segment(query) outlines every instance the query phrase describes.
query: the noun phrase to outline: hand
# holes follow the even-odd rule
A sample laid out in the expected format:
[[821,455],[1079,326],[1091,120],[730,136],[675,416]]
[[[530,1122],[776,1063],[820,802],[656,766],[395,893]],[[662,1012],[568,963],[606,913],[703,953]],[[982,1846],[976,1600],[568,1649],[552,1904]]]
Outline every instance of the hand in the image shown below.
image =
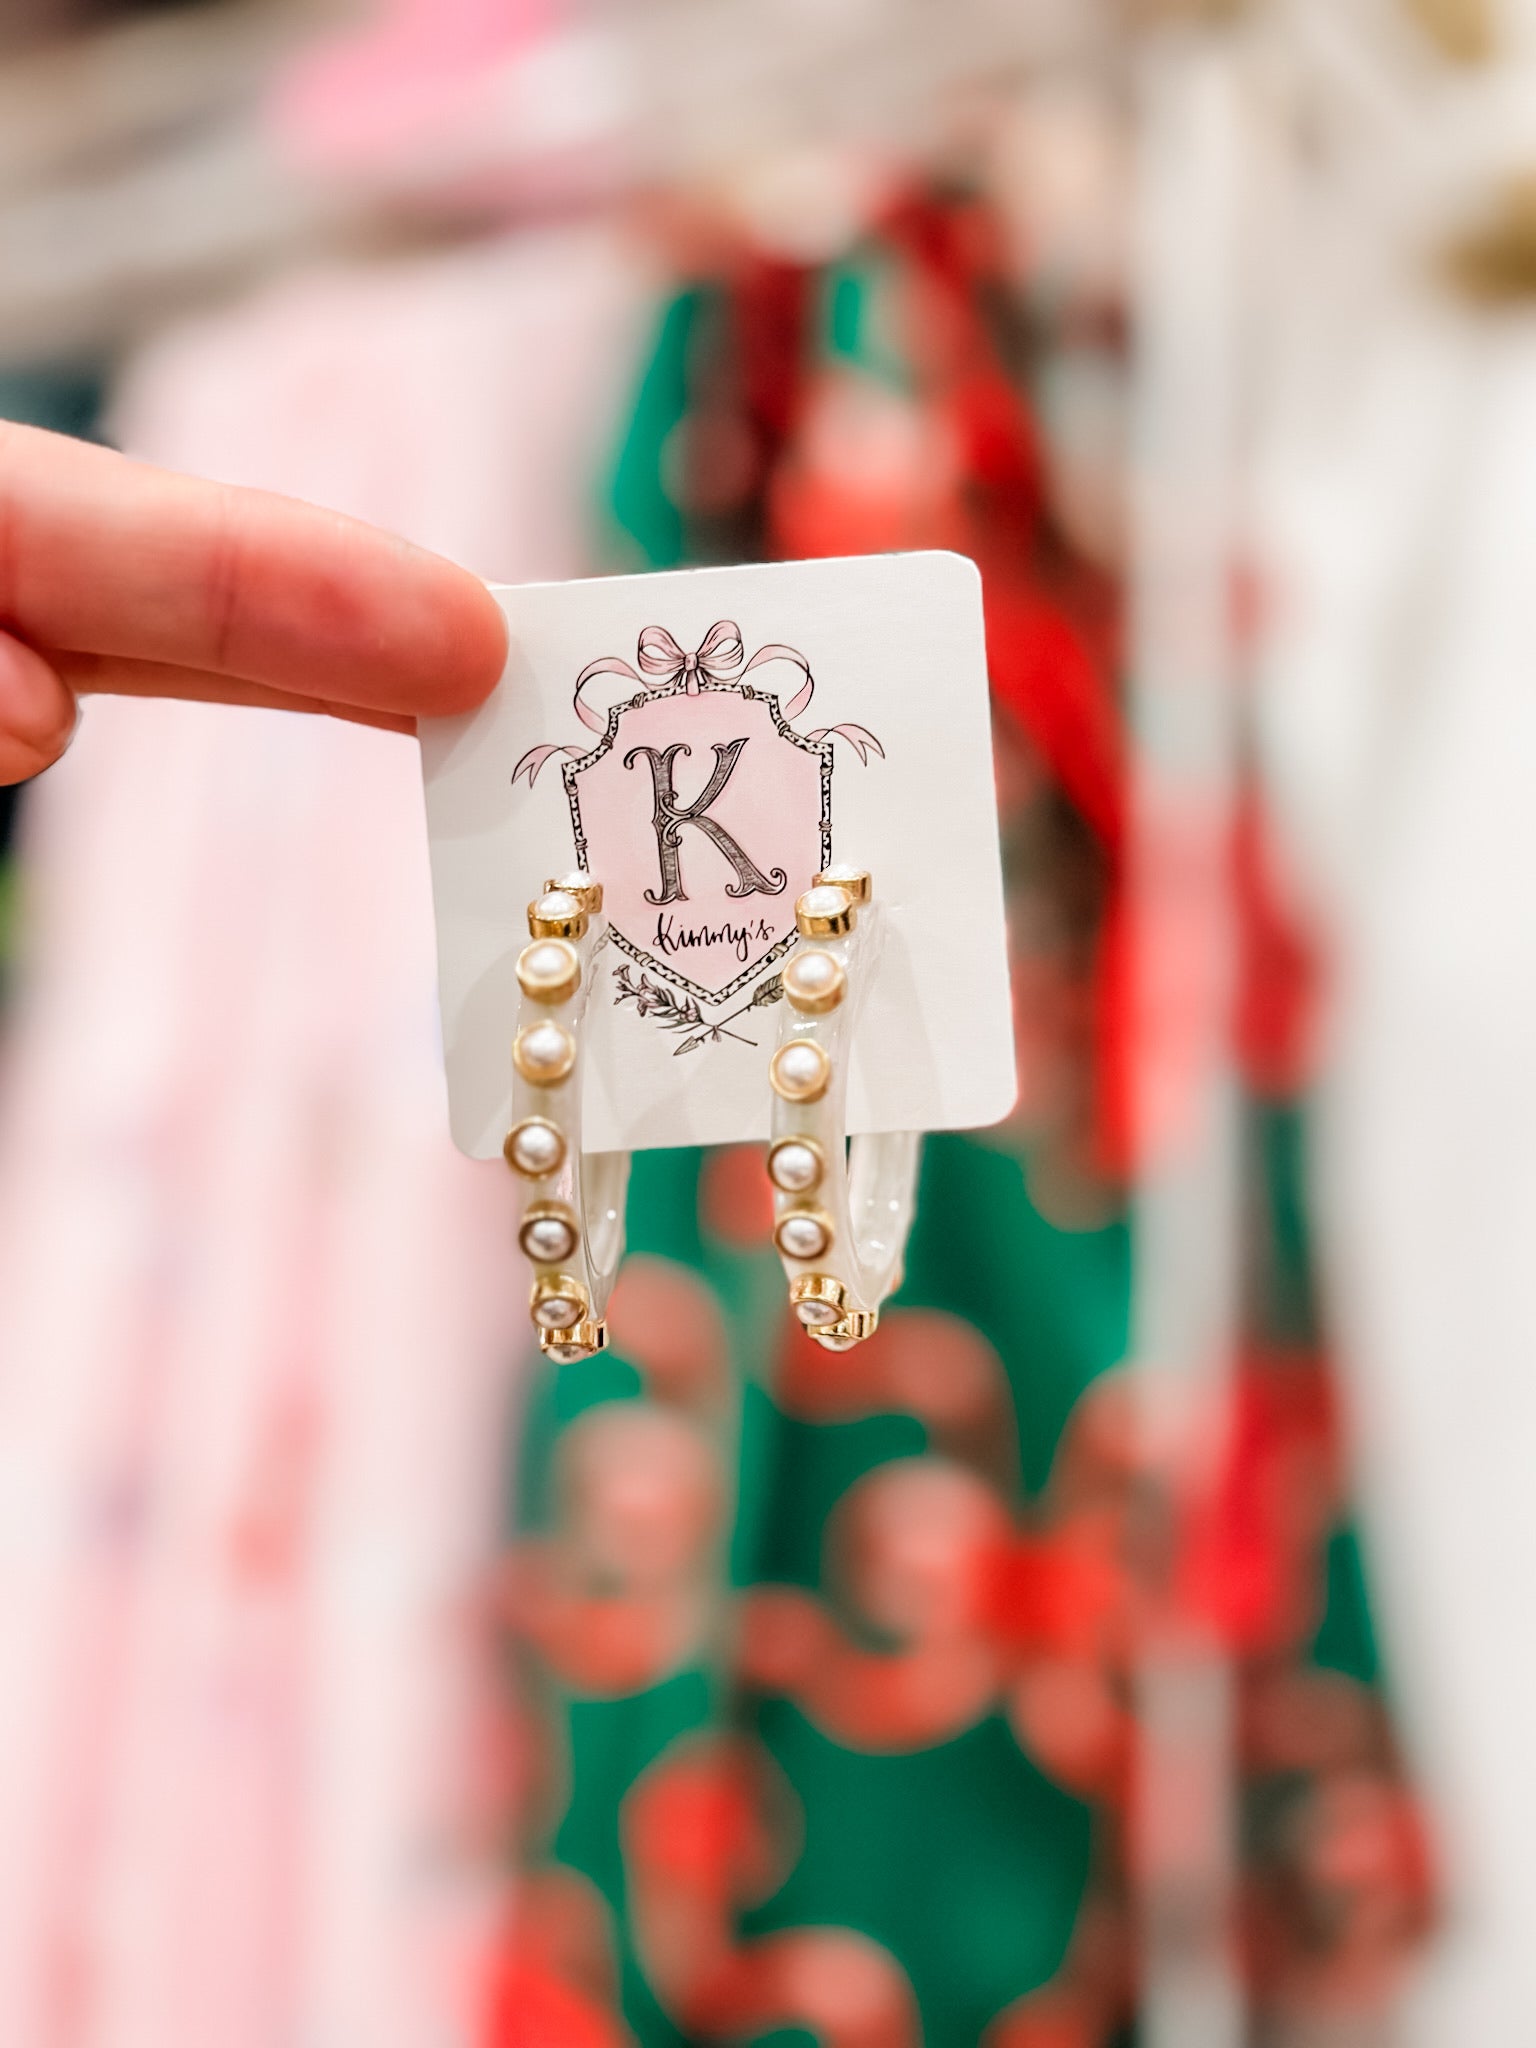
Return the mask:
[[196,481],[135,463],[113,452],[29,428],[0,423],[0,784],[23,780],[59,757],[73,733],[81,693],[164,696],[326,713],[403,732],[413,732],[416,717],[466,711],[487,696],[504,666],[506,630],[498,607],[480,582],[461,568],[354,520],[279,496]]

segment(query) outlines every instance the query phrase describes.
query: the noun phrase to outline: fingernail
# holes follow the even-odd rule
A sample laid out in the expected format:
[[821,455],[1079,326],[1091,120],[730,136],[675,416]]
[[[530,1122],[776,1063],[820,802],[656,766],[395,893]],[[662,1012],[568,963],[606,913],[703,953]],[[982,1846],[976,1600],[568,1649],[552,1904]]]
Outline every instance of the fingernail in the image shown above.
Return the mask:
[[14,783],[31,778],[58,759],[72,742],[79,723],[79,707],[73,695],[47,661],[32,648],[8,634],[0,633],[0,783]]

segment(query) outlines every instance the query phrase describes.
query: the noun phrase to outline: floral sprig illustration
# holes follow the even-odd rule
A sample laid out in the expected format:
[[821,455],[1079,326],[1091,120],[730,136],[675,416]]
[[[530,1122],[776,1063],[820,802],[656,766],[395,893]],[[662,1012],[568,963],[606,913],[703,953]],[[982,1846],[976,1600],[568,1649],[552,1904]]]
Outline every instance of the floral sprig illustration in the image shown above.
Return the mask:
[[758,1043],[727,1027],[750,1011],[779,1001],[783,994],[782,976],[773,975],[760,984],[747,1004],[714,1023],[707,1022],[696,1000],[677,992],[624,964],[615,969],[616,1007],[632,1001],[639,1016],[655,1016],[663,1030],[686,1033],[674,1049],[674,1057],[729,1038],[752,1048]]

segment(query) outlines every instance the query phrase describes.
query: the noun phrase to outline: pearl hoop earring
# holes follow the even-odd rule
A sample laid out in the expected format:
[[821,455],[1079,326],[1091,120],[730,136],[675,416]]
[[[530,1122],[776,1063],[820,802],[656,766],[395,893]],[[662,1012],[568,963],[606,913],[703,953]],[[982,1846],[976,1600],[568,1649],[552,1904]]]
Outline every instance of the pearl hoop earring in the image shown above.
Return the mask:
[[581,1145],[582,1034],[596,956],[607,937],[601,884],[581,871],[546,882],[544,893],[528,907],[530,943],[520,954],[516,969],[520,995],[512,1053],[514,1075],[512,1121],[502,1152],[524,1191],[517,1241],[535,1270],[529,1312],[544,1355],[556,1363],[573,1363],[607,1348],[606,1307],[623,1250],[625,1197],[630,1169],[629,1153],[584,1154]]
[[871,876],[865,870],[839,866],[824,871],[796,904],[798,942],[782,973],[786,1005],[770,1067],[772,1118],[768,1170],[775,1192],[774,1240],[789,1279],[791,1306],[808,1333],[827,1349],[844,1350],[874,1334],[883,1301],[901,1284],[903,1256],[914,1213],[920,1139],[913,1133],[863,1134],[847,1142],[846,1092],[853,1029],[877,961],[881,935]]

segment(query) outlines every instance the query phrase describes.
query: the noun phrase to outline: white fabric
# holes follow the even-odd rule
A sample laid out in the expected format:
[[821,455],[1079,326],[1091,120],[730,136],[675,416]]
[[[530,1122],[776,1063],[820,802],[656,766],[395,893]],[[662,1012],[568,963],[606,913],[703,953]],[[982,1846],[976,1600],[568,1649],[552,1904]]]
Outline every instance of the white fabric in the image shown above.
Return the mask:
[[1530,1593],[1536,1574],[1536,921],[1536,314],[1459,311],[1437,289],[1428,257],[1448,221],[1487,212],[1510,169],[1536,166],[1536,6],[1504,0],[1502,64],[1483,71],[1399,70],[1401,22],[1356,2],[1333,10],[1330,34],[1354,34],[1357,73],[1391,81],[1391,119],[1341,144],[1329,176],[1296,170],[1271,335],[1257,524],[1273,607],[1262,698],[1267,767],[1296,861],[1320,909],[1332,964],[1331,1061],[1318,1176],[1325,1274],[1350,1391],[1388,1666],[1445,1865],[1448,1922],[1409,2001],[1402,2039],[1409,2048],[1536,2040],[1536,1629]]

